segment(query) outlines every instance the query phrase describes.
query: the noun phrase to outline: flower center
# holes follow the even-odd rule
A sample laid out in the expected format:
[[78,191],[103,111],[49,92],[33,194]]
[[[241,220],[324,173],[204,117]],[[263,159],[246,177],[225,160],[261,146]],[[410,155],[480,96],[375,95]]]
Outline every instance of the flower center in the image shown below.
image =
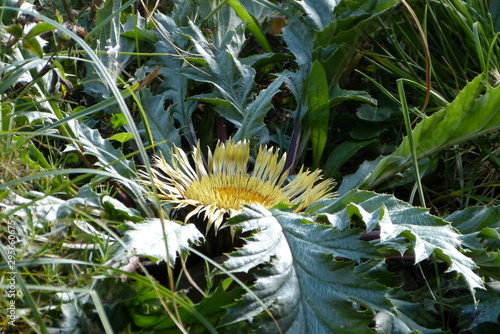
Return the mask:
[[185,197],[195,200],[205,205],[212,205],[216,207],[225,209],[242,210],[242,204],[260,204],[267,208],[271,207],[281,202],[289,202],[289,198],[282,192],[280,188],[268,182],[265,182],[257,178],[246,175],[225,175],[218,174],[205,176],[189,185],[186,190]]

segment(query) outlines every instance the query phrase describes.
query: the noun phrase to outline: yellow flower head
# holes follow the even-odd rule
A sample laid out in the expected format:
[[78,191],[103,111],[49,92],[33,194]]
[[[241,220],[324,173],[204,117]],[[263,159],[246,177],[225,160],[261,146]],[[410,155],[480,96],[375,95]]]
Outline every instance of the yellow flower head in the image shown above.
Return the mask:
[[328,191],[334,182],[330,179],[316,183],[321,177],[321,170],[311,171],[301,169],[292,181],[283,186],[289,172],[283,172],[286,160],[286,153],[279,159],[279,151],[265,146],[260,146],[252,172],[249,171],[249,164],[250,146],[247,140],[236,142],[230,139],[225,143],[218,143],[213,153],[209,149],[208,156],[208,169],[204,165],[199,144],[192,153],[194,168],[190,162],[188,156],[182,149],[175,147],[172,151],[170,164],[162,157],[154,156],[153,179],[160,193],[160,198],[170,203],[175,204],[177,208],[191,206],[195,208],[185,217],[186,222],[192,216],[204,213],[204,217],[207,221],[207,232],[213,224],[216,232],[220,226],[226,213],[230,217],[236,215],[242,211],[242,204],[259,204],[267,208],[273,207],[281,202],[294,205],[296,212],[302,211],[315,201],[324,198],[332,197]]

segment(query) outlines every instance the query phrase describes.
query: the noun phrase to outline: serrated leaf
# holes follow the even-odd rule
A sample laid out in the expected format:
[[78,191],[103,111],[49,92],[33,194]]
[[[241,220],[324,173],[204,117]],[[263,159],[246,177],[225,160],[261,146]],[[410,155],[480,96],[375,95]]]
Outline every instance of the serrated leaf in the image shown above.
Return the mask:
[[244,110],[244,115],[240,127],[234,136],[234,140],[241,140],[247,138],[251,138],[257,134],[264,126],[263,120],[268,111],[272,106],[271,101],[275,94],[277,94],[283,82],[282,78],[276,79],[266,89],[261,91],[253,103]]
[[100,215],[100,210],[101,206],[99,194],[93,191],[88,185],[85,185],[80,188],[78,192],[77,197],[71,198],[67,200],[61,204],[57,211],[57,220],[69,220],[81,215],[82,212],[98,215]]
[[119,216],[120,220],[125,220],[138,221],[143,219],[140,216],[138,211],[132,208],[127,207],[121,202],[116,199],[106,195],[102,199],[102,204],[104,208],[113,213],[113,219],[115,219],[114,216]]
[[299,67],[304,76],[309,73],[312,65],[312,59],[314,35],[314,31],[310,26],[306,24],[297,16],[293,16],[288,19],[287,26],[283,29],[283,33],[282,35],[287,45],[288,49],[292,52]]
[[[189,40],[181,34],[174,18],[159,12],[156,12],[154,16],[159,24],[156,29],[159,40],[155,45],[156,53],[170,54],[173,56],[166,56],[158,57],[158,59],[153,59],[150,61],[160,61],[166,64],[168,68],[174,69],[176,64],[182,64],[183,59],[179,59],[176,55],[179,50],[175,48],[185,49]],[[186,17],[182,17],[182,19],[187,19]],[[178,69],[180,66],[177,66]]]
[[191,32],[189,36],[205,62],[205,66],[199,69],[191,67],[184,69],[182,73],[187,77],[196,81],[210,83],[215,88],[213,92],[195,96],[193,97],[206,102],[213,103],[217,112],[235,125],[239,129],[233,138],[238,139],[249,138],[256,135],[264,127],[263,120],[267,112],[271,107],[271,99],[279,90],[284,78],[278,78],[254,99],[255,82],[254,84],[255,70],[251,67],[242,63],[239,59],[239,53],[243,44],[244,38],[241,27],[229,31],[219,46],[210,48],[206,46],[211,44],[191,21],[190,28]]
[[469,255],[479,267],[478,272],[485,276],[499,280],[500,277],[500,207],[489,207],[480,206],[476,207],[470,207],[463,210],[455,212],[445,219],[451,222],[453,226],[463,234],[460,239],[464,247],[469,249],[468,257]]
[[[396,225],[386,221],[381,226],[381,241],[384,242],[390,241],[400,236],[404,236],[409,239],[414,241],[415,262],[417,263],[428,258],[434,253],[451,264],[449,271],[456,271],[461,274],[467,283],[472,293],[474,293],[474,288],[483,288],[483,281],[473,271],[476,267],[475,263],[469,258],[462,254],[458,249],[460,246],[459,235],[448,226],[442,226],[440,227],[432,225],[429,226],[421,225],[415,220],[410,224],[400,223]],[[422,208],[421,211],[413,210],[414,212],[406,212],[405,215],[410,215],[414,217],[419,216],[423,218],[422,213],[428,213]]]
[[[111,78],[116,79],[121,74],[123,69],[127,67],[127,63],[132,56],[132,52],[135,50],[136,44],[134,40],[130,38],[120,35],[126,31],[134,30],[138,28],[142,28],[145,20],[138,14],[132,15],[128,15],[124,24],[120,23],[120,16],[114,13],[119,13],[120,3],[112,1],[113,2],[104,2],[102,7],[96,13],[96,23],[97,25],[106,21],[111,20],[112,23],[105,25],[98,37],[99,58],[102,63],[110,72],[115,74]],[[98,74],[96,73],[93,65],[89,63],[87,66],[87,76],[83,79],[85,92],[99,100],[99,101],[108,99],[112,96],[108,87],[108,83],[104,84]]]
[[165,231],[163,231],[161,219],[150,219],[138,224],[127,224],[131,229],[125,232],[124,242],[128,249],[135,250],[136,255],[147,256],[156,259],[157,262],[164,260],[173,267],[176,259],[179,252],[186,252],[191,244],[196,244],[205,238],[203,236],[193,224],[182,225],[176,222],[168,220],[163,220],[164,228]]
[[[330,205],[320,209],[316,213],[340,214],[347,209],[351,203],[355,203],[369,213],[377,213],[379,220],[381,243],[391,242],[399,245],[399,249],[413,249],[416,263],[426,259],[434,253],[440,258],[450,264],[449,271],[455,271],[463,277],[473,295],[476,288],[483,288],[482,279],[472,271],[477,267],[472,260],[460,252],[460,241],[459,234],[455,232],[449,223],[437,217],[430,215],[427,209],[414,207],[389,195],[382,195],[371,192],[357,190],[353,190],[333,201]],[[380,216],[378,212],[383,206],[386,214]],[[405,236],[409,241],[402,241],[398,236]],[[367,217],[373,219],[374,216],[365,214],[361,217]]]
[[268,211],[261,207],[247,207],[245,210],[245,215],[239,215],[230,220],[228,224],[234,224],[243,228],[244,231],[260,230],[264,230],[268,233],[258,233],[251,238],[251,244],[245,247],[244,255],[238,252],[233,253],[229,259],[225,263],[225,267],[232,271],[246,272],[260,264],[270,261],[271,257],[282,247],[283,240],[282,229],[280,225],[276,223],[276,219]]
[[[497,107],[500,103],[500,86],[489,89],[484,95],[479,95],[484,88],[484,76],[480,75],[467,85],[459,94],[456,99],[445,108],[429,116],[425,116],[416,127],[412,130],[414,143],[418,159],[420,160],[446,148],[500,129],[500,115],[497,111]],[[401,145],[390,155],[383,158],[365,180],[359,180],[358,186],[363,189],[372,188],[404,169],[410,167],[411,153],[409,140],[406,136]]]
[[380,162],[385,156],[381,156],[372,161],[364,161],[355,173],[345,176],[338,190],[338,194],[344,194],[351,190],[356,188],[370,177],[372,173]]
[[[172,59],[169,57],[159,57],[154,62],[150,62],[150,66],[141,70],[148,73],[155,66],[162,66],[158,75],[163,78],[162,82],[156,91],[161,92],[160,96],[171,103],[166,112],[159,110],[160,105],[155,105],[154,110],[158,109],[158,114],[166,123],[167,119],[173,125],[172,117],[178,121],[191,145],[196,145],[195,131],[192,122],[192,113],[196,110],[198,101],[194,98],[190,99],[188,96],[188,79],[181,73],[182,61]],[[157,52],[163,52],[169,50],[163,41],[156,43]],[[172,129],[172,125],[169,125],[169,131],[165,131],[165,139],[170,135],[178,134],[178,131]],[[148,109],[144,109],[150,121],[154,123],[155,119],[150,117],[154,116]],[[179,145],[179,139],[169,136],[175,145]],[[163,144],[162,151],[166,149],[168,145]],[[155,102],[159,103],[159,97],[157,97]]]
[[213,84],[216,90],[212,96],[224,99],[230,102],[236,109],[236,114],[243,115],[242,111],[248,103],[252,101],[252,96],[255,85],[254,80],[255,70],[239,61],[238,56],[244,40],[242,29],[234,30],[229,31],[220,47],[212,50],[207,46],[211,44],[205,38],[197,26],[190,22],[190,27],[193,32],[190,37],[195,46],[197,51],[207,63],[201,70],[196,68],[186,68],[183,73],[191,79],[199,81]]
[[[370,333],[369,325],[376,311],[392,307],[384,296],[386,288],[373,280],[365,279],[355,272],[356,261],[335,261],[334,256],[358,259],[362,257],[371,258],[376,256],[375,248],[359,239],[359,231],[350,229],[339,231],[331,226],[306,221],[302,215],[281,212],[277,211],[273,214],[261,207],[251,206],[244,209],[243,214],[234,218],[230,223],[241,227],[245,231],[258,230],[246,242],[242,249],[231,254],[223,266],[232,272],[247,271],[257,264],[268,263],[264,268],[254,272],[257,279],[252,290],[269,309],[278,323],[282,331],[288,333]],[[245,295],[238,306],[230,308],[226,321],[234,322],[246,319],[252,320],[259,333],[277,333],[276,324],[266,315],[255,317],[264,310],[261,304],[250,295]],[[367,309],[362,311],[355,305],[361,305]]]
[[107,233],[104,233],[99,231],[93,226],[90,223],[83,220],[76,219],[71,222],[82,231],[87,234],[92,236],[97,237],[103,240],[110,240],[114,241],[115,239]]

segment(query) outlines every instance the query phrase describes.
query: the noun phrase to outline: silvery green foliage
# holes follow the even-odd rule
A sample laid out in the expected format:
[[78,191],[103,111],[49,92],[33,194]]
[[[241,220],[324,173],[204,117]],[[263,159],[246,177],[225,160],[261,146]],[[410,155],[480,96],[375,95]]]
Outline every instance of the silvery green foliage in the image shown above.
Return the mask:
[[[445,221],[429,214],[428,210],[412,206],[389,195],[382,195],[365,191],[353,190],[338,198],[321,201],[311,207],[310,215],[299,214],[278,210],[269,210],[254,206],[245,207],[243,214],[230,220],[229,225],[240,227],[245,232],[253,231],[252,236],[245,239],[245,245],[230,255],[223,267],[232,272],[252,272],[256,280],[252,287],[253,294],[246,294],[238,305],[230,309],[225,322],[230,323],[247,320],[262,333],[277,332],[277,324],[285,333],[371,333],[370,323],[376,322],[379,332],[390,327],[396,332],[404,332],[404,328],[422,328],[422,332],[434,333],[432,325],[426,326],[411,317],[411,307],[420,309],[420,305],[406,301],[390,281],[395,277],[387,269],[385,253],[402,254],[413,254],[415,265],[434,257],[448,266],[447,272],[454,272],[463,286],[469,288],[472,301],[477,289],[485,289],[481,279],[473,270],[477,268],[473,261],[463,254],[458,233]],[[363,241],[361,236],[378,231],[380,238],[372,241]],[[266,309],[272,313],[276,322],[266,313]]]
[[[150,145],[154,143],[154,151],[158,154],[161,152],[168,160],[170,157],[170,149],[174,146],[180,146],[180,139],[179,130],[174,125],[174,119],[175,113],[172,113],[169,108],[165,111],[164,104],[164,100],[169,97],[164,94],[154,96],[148,89],[143,89],[139,94],[144,111],[146,116],[147,122],[141,121],[138,128],[144,141],[145,145]],[[179,108],[183,109],[183,105],[172,105],[172,108],[178,109]],[[193,111],[195,107],[191,104],[192,109]],[[150,140],[152,137],[153,143]]]
[[[197,229],[194,224],[183,225],[170,220],[150,219],[138,224],[128,223],[127,226],[130,229],[125,232],[124,241],[125,249],[136,255],[149,257],[153,259],[157,262],[164,260],[173,267],[177,256],[182,254],[188,251],[190,245],[196,244],[204,239],[203,235]],[[124,254],[120,251],[115,257],[120,259]]]

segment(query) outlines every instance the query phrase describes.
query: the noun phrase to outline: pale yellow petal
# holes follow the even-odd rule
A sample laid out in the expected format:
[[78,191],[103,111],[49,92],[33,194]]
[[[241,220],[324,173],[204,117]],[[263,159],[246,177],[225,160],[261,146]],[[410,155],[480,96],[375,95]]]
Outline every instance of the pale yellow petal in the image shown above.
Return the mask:
[[199,142],[194,150],[193,155],[195,166],[196,171],[197,175],[197,179],[199,179],[204,176],[208,175],[208,172],[206,168],[205,169],[205,164],[202,157],[201,152],[200,144]]
[[255,160],[255,164],[252,176],[261,180],[267,182],[280,186],[285,179],[280,177],[283,172],[283,169],[286,162],[286,154],[283,154],[282,158],[278,160],[279,154],[279,150],[274,150],[271,148],[267,150],[260,145],[257,156]]

